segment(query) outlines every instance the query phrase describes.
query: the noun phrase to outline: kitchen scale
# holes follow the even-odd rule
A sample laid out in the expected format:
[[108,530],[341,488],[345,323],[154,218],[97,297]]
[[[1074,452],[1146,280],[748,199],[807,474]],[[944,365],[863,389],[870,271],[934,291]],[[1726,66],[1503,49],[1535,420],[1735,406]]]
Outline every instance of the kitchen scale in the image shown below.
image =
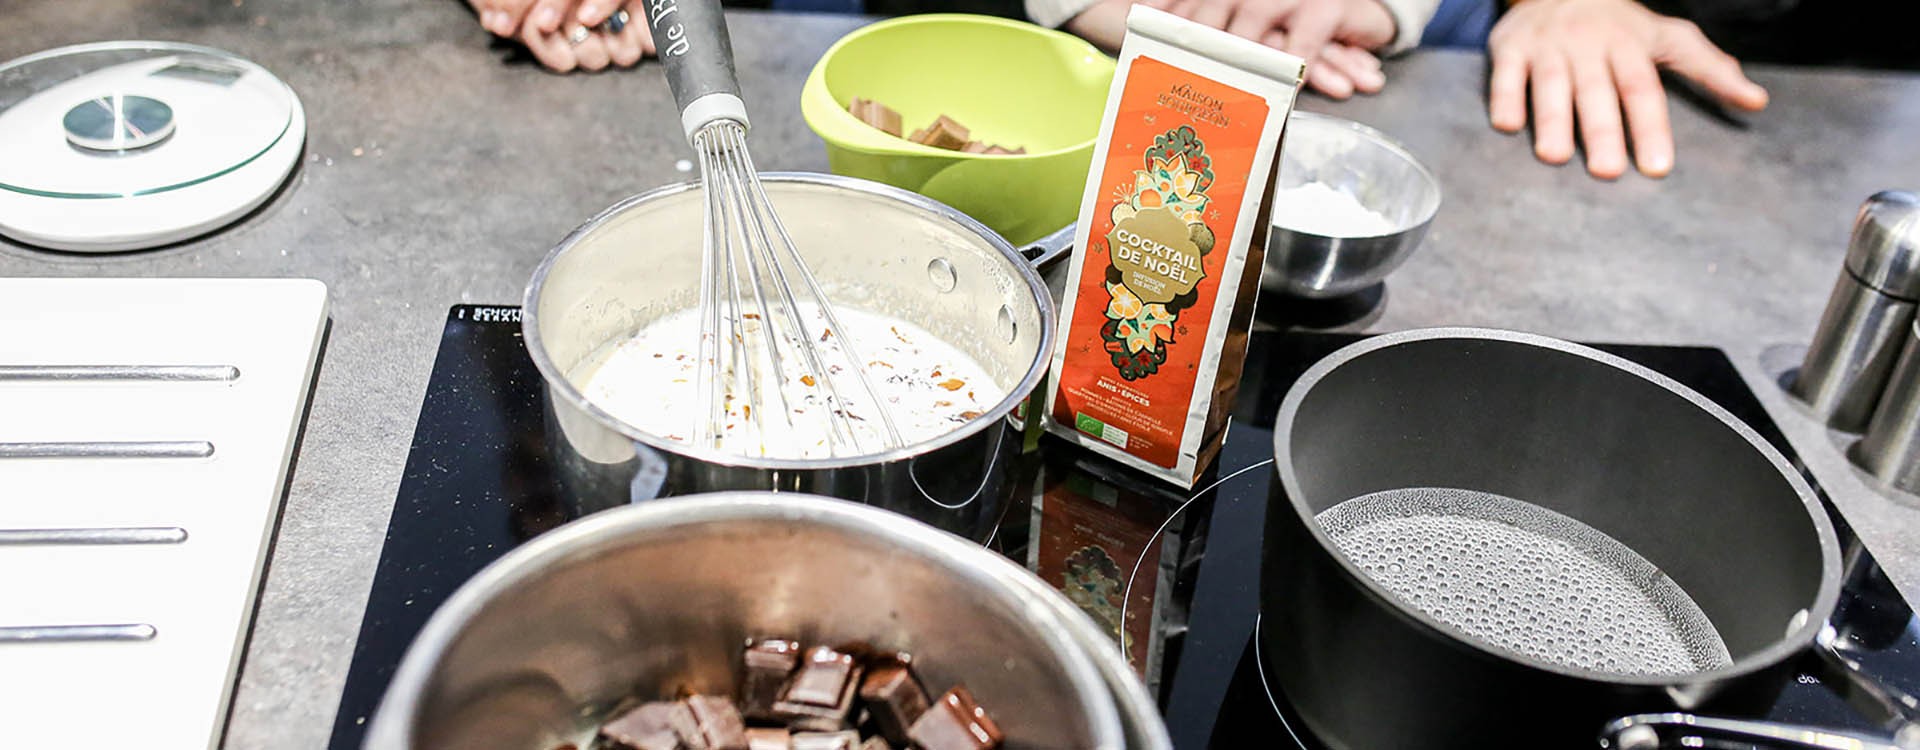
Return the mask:
[[0,233],[26,244],[67,251],[104,252],[143,249],[188,239],[223,227],[259,206],[278,189],[298,162],[307,126],[300,100],[285,83],[260,66],[218,49],[164,42],[126,41],[62,47],[0,64]]
[[[1106,627],[1125,635],[1126,651],[1158,699],[1176,748],[1326,747],[1307,734],[1283,695],[1268,688],[1257,653],[1260,557],[1272,451],[1271,422],[1290,384],[1316,361],[1360,337],[1340,334],[1255,332],[1232,428],[1204,492],[1177,514],[1187,496],[1051,438],[1023,467],[1026,491],[976,540],[1036,571]],[[524,350],[516,307],[460,305],[450,310],[335,722],[330,748],[360,748],[366,727],[409,643],[435,608],[477,571],[519,544],[569,520],[545,448],[542,380]],[[1906,690],[1920,688],[1920,623],[1841,518],[1830,509],[1850,567],[1834,622],[1855,639],[1865,671]],[[1794,452],[1723,352],[1706,347],[1600,346],[1687,384],[1747,423],[1792,459]],[[1874,727],[1809,673],[1788,685],[1764,719],[1874,734]]]

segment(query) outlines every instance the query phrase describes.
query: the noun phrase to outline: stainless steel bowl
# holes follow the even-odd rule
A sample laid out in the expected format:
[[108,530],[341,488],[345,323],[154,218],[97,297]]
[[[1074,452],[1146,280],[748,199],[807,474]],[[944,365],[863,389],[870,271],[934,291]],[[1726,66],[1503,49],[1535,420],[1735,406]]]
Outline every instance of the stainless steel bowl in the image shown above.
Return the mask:
[[[741,646],[749,637],[790,636],[808,643],[868,642],[879,648],[909,651],[930,689],[965,683],[1006,732],[1008,748],[1123,748],[1127,732],[1118,713],[1138,702],[1115,695],[1075,633],[1094,627],[1033,575],[981,547],[899,515],[825,498],[774,493],[729,493],[651,502],[602,513],[555,530],[512,552],[466,583],[435,613],[408,651],[370,727],[368,748],[492,748],[542,750],[585,740],[616,704],[632,696],[668,696],[683,688],[707,693],[732,694]],[[1165,738],[1165,729],[1152,713],[1129,720],[1147,738]]]
[[1390,219],[1396,228],[1389,234],[1359,237],[1333,237],[1295,230],[1275,222],[1269,235],[1262,286],[1299,297],[1330,298],[1348,295],[1379,283],[1417,249],[1441,203],[1438,179],[1403,146],[1378,130],[1349,120],[1306,112],[1294,112],[1289,121],[1275,188],[1284,189],[1317,182],[1354,196],[1363,206]]

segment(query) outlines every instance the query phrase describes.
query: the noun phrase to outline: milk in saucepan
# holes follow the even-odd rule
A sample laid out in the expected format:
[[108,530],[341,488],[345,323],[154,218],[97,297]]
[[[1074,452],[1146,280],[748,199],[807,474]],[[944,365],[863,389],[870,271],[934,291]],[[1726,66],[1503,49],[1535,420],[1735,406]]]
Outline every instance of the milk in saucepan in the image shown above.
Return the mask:
[[[825,333],[815,344],[830,375],[827,383],[810,376],[788,346],[781,349],[786,360],[777,370],[764,354],[769,349],[758,313],[747,313],[738,329],[754,358],[760,391],[755,393],[740,380],[722,377],[718,396],[726,403],[718,448],[739,455],[798,459],[880,453],[886,441],[880,410],[848,367],[843,344],[848,341],[865,365],[867,381],[885,404],[905,446],[943,436],[994,407],[1008,395],[975,360],[933,334],[904,320],[838,304],[833,313],[846,330],[827,330],[816,307],[805,310],[809,328]],[[702,397],[699,344],[703,324],[694,309],[668,314],[587,360],[575,378],[587,400],[622,421],[654,435],[690,444],[710,417]],[[833,449],[830,394],[835,391],[856,449]],[[768,387],[779,372],[780,390]]]
[[1620,675],[1667,675],[1691,673],[1729,665],[1732,658],[1716,629],[1692,599],[1655,566],[1617,540],[1570,517],[1525,502],[1493,494],[1456,489],[1416,488],[1373,493],[1351,499],[1320,512],[1315,518],[1349,560],[1400,600],[1482,643],[1556,665]]

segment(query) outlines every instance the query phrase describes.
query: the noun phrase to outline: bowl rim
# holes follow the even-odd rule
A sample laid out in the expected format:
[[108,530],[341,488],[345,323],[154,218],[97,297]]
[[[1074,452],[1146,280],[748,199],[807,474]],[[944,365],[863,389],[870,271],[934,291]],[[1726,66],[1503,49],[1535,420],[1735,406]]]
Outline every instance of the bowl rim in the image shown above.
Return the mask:
[[[1294,110],[1288,121],[1298,120],[1352,131],[1384,147],[1389,151],[1399,156],[1416,170],[1432,188],[1434,199],[1431,206],[1420,214],[1416,220],[1410,221],[1392,231],[1380,234],[1335,237],[1294,229],[1280,225],[1277,218],[1269,217],[1269,222],[1274,228],[1295,234],[1334,239],[1358,239],[1393,236],[1409,232],[1429,223],[1434,219],[1445,199],[1444,191],[1435,173],[1400,141],[1378,129],[1358,121],[1333,115],[1299,110]],[[1276,192],[1281,171],[1275,168]],[[1284,144],[1280,155],[1284,158]]]
[[687,527],[734,521],[771,521],[827,527],[853,534],[885,539],[904,552],[927,558],[988,592],[996,592],[1017,620],[1031,624],[1030,633],[1059,660],[1063,673],[1081,695],[1112,697],[1113,701],[1092,700],[1088,720],[1095,742],[1088,750],[1125,750],[1118,703],[1090,655],[1068,632],[1058,604],[1034,586],[1033,574],[999,555],[962,538],[897,513],[842,500],[807,494],[753,491],[713,493],[657,500],[591,514],[538,536],[501,556],[464,583],[435,611],[407,649],[370,721],[365,748],[415,748],[414,726],[436,667],[463,633],[467,624],[503,593],[556,568],[616,549],[635,538]]
[[1016,161],[1071,155],[1091,150],[1099,138],[1099,129],[1083,140],[1061,148],[1017,154],[981,154],[937,148],[882,133],[890,140],[899,142],[897,147],[851,141],[837,136],[830,139],[816,118],[824,117],[839,125],[872,128],[839,105],[825,81],[826,69],[833,57],[848,45],[873,34],[932,23],[962,24],[1005,29],[1035,36],[1082,50],[1108,69],[1117,68],[1117,60],[1094,45],[1074,35],[1022,21],[986,15],[959,13],[932,13],[903,16],[879,21],[855,29],[834,42],[819,58],[809,72],[801,91],[801,113],[810,130],[832,147],[872,155],[923,156],[968,160],[974,159]]

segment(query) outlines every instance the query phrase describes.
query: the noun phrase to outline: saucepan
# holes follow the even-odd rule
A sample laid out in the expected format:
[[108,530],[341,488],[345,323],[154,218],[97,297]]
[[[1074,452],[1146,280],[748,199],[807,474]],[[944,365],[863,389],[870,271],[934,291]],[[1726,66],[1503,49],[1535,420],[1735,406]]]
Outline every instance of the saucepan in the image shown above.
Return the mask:
[[612,415],[583,396],[584,367],[600,352],[665,314],[696,306],[701,270],[704,201],[697,183],[667,186],[622,201],[571,232],[538,267],[525,293],[523,324],[525,343],[547,386],[548,441],[571,509],[577,516],[655,497],[724,490],[777,490],[815,493],[880,505],[975,538],[991,530],[1013,489],[1010,465],[1021,447],[1024,424],[1015,411],[1043,377],[1055,327],[1052,298],[1035,270],[1062,257],[1072,233],[1057,233],[1024,252],[964,214],[921,195],[859,179],[816,174],[772,173],[763,176],[766,191],[811,269],[837,304],[892,315],[939,336],[979,362],[1007,396],[982,415],[937,438],[871,455],[802,460],[734,455],[648,433]]
[[860,642],[913,654],[916,671],[931,685],[965,684],[1005,732],[1008,748],[1166,749],[1166,729],[1120,654],[1072,604],[1033,575],[982,547],[894,513],[820,497],[755,492],[657,500],[576,520],[511,552],[464,584],[433,616],[406,654],[370,726],[368,748],[493,748],[547,750],[569,744],[588,748],[596,725],[625,700],[672,696],[682,689],[708,694],[733,695],[742,644],[749,638],[785,637],[816,644]]
[[1808,482],[1778,451],[1722,408],[1669,378],[1609,354],[1541,336],[1479,329],[1430,329],[1375,336],[1317,362],[1287,393],[1275,426],[1277,480],[1268,515],[1262,577],[1261,657],[1311,730],[1335,747],[1594,747],[1615,747],[1767,745],[1872,747],[1887,742],[1735,718],[1761,715],[1809,655],[1824,656],[1834,684],[1883,699],[1867,702],[1897,731],[1912,721],[1914,707],[1852,669],[1829,624],[1843,576],[1836,534]]

